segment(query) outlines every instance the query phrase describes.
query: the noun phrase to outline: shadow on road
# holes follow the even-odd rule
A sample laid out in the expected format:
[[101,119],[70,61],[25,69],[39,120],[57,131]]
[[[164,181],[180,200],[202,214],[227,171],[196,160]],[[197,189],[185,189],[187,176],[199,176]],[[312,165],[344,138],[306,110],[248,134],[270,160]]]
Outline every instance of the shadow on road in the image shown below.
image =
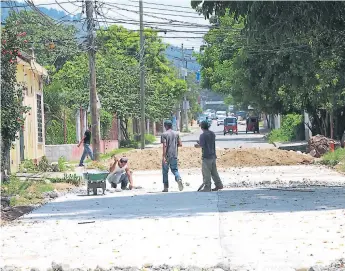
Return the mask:
[[275,190],[266,189],[236,190],[225,190],[218,192],[206,193],[194,192],[190,191],[175,193],[152,193],[136,195],[112,194],[112,196],[100,197],[79,197],[70,201],[58,202],[52,202],[42,207],[22,220],[35,220],[39,221],[52,220],[74,220],[78,221],[97,220],[130,219],[155,218],[198,216],[208,213],[223,212],[238,212],[238,211],[255,213],[272,212],[294,212],[345,209],[345,201],[343,200],[345,192],[345,187],[324,188],[311,188],[313,192],[306,192]]

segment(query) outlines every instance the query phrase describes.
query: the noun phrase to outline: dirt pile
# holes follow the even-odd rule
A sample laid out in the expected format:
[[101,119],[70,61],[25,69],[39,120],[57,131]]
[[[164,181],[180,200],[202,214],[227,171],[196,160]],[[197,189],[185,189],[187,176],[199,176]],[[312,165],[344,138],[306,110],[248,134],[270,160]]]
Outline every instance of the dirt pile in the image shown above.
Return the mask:
[[[219,168],[239,167],[248,166],[268,166],[287,165],[308,164],[314,160],[310,155],[300,154],[295,152],[275,149],[258,149],[252,148],[250,149],[237,149],[217,150],[217,164]],[[123,154],[122,156],[126,156],[129,160],[131,169],[136,170],[157,170],[161,169],[161,162],[162,152],[161,148],[153,148],[155,149],[135,150]],[[199,168],[201,165],[201,149],[190,147],[182,147],[179,151],[179,164],[180,168]],[[112,160],[106,160],[106,165],[110,164]]]
[[335,142],[334,141],[322,135],[318,135],[311,137],[308,142],[308,146],[307,151],[311,156],[318,158],[320,157],[324,154],[329,151],[331,142]]

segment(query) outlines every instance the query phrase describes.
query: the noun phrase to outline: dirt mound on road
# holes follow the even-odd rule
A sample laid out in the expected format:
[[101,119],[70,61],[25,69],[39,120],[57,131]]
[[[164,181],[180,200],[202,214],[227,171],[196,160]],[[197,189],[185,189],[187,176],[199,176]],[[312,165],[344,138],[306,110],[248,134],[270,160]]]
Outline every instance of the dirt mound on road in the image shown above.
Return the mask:
[[[268,166],[287,165],[308,164],[314,160],[311,156],[297,153],[292,151],[288,151],[276,149],[259,149],[252,148],[248,149],[237,149],[217,150],[217,164],[219,168],[239,167],[246,166]],[[155,149],[135,150],[122,154],[127,157],[128,156],[131,169],[136,170],[157,170],[161,169],[161,162],[162,152],[161,148],[153,148]],[[180,168],[197,168],[201,166],[201,149],[190,147],[183,147],[179,149],[179,164]],[[108,165],[112,161],[107,161]]]

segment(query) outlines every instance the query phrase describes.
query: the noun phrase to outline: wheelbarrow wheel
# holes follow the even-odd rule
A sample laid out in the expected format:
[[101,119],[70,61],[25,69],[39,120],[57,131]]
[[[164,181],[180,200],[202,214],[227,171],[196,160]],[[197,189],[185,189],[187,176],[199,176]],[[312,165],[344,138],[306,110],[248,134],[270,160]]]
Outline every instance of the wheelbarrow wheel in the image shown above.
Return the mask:
[[97,188],[93,188],[93,195],[97,195]]

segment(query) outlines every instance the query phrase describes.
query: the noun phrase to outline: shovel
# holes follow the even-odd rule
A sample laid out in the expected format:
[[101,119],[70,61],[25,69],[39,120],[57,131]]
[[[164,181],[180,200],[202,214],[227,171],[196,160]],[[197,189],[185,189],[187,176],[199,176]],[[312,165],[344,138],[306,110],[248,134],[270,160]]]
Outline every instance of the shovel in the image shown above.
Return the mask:
[[197,191],[199,192],[202,188],[203,189],[205,184],[203,182],[198,189]]

